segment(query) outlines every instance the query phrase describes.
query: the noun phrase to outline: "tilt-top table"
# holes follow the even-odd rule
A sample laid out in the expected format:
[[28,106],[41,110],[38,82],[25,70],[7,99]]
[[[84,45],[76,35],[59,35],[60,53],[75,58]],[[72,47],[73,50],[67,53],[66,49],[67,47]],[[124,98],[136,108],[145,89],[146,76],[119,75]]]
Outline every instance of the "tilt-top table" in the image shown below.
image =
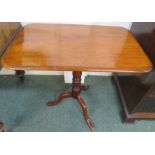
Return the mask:
[[24,70],[36,70],[69,71],[73,71],[73,76],[72,91],[61,94],[55,101],[47,103],[49,107],[60,103],[62,99],[72,97],[78,100],[82,108],[85,119],[90,129],[94,130],[94,127],[88,115],[87,107],[84,101],[80,95],[81,90],[86,90],[89,88],[87,86],[81,85],[81,76],[83,71],[92,72],[119,72],[142,73],[150,71],[152,68],[152,64],[144,53],[142,49],[129,31],[125,29],[118,27],[95,26],[59,24],[31,24],[24,27],[19,33],[13,42],[8,49],[2,60],[4,66],[10,69],[16,70],[19,74],[24,72]]

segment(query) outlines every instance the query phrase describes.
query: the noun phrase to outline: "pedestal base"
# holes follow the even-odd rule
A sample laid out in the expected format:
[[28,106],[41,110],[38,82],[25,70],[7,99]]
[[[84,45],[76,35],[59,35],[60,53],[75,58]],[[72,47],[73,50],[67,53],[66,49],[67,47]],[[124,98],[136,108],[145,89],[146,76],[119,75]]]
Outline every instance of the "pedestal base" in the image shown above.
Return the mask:
[[83,113],[85,120],[87,123],[89,127],[92,131],[94,131],[94,127],[89,117],[87,107],[84,101],[80,95],[80,93],[83,89],[84,91],[88,90],[89,87],[87,86],[81,85],[81,78],[82,72],[73,72],[73,76],[72,91],[70,92],[68,92],[60,94],[60,95],[55,101],[49,102],[47,104],[48,106],[52,106],[57,105],[65,98],[69,98],[71,97],[77,100],[80,104],[83,111]]

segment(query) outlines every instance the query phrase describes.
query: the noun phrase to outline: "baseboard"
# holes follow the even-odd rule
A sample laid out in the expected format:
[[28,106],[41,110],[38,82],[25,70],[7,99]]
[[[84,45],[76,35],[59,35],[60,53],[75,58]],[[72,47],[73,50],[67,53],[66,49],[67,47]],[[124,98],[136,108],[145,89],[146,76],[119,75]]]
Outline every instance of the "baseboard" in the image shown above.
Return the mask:
[[[65,83],[72,83],[72,72],[56,71],[27,71],[26,70],[25,75],[64,75],[64,79]],[[112,73],[102,72],[83,72],[82,78],[81,81],[83,83],[85,82],[85,78],[88,76],[112,76]],[[9,69],[3,68],[0,71],[0,75],[15,75],[15,71]]]
[[[64,75],[64,72],[62,71],[27,71],[26,70],[25,75]],[[15,71],[4,68],[2,68],[0,72],[0,75],[14,75],[15,73]]]

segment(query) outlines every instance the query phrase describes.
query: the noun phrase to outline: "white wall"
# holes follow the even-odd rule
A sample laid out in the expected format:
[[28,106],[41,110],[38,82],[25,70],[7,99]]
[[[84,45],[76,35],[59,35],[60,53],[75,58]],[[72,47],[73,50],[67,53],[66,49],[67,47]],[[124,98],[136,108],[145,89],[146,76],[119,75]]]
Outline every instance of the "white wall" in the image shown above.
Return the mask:
[[[72,81],[72,74],[71,72],[49,71],[27,71],[26,74],[33,75],[39,75],[37,74],[42,75],[64,75],[64,79],[66,83],[71,83]],[[115,26],[125,27],[124,28],[130,29],[132,23],[130,22],[97,22],[83,23],[79,22],[77,23],[73,23],[75,24],[86,24],[90,25],[88,24],[99,25]],[[82,82],[84,82],[85,77],[88,75],[105,76],[110,76],[113,74],[109,73],[101,73],[89,72],[85,72],[82,77]],[[14,74],[14,71],[12,71],[4,68],[0,71],[0,75],[7,75]],[[22,24],[23,26],[29,24],[29,22],[22,22]],[[68,23],[72,23],[73,22],[66,22]]]

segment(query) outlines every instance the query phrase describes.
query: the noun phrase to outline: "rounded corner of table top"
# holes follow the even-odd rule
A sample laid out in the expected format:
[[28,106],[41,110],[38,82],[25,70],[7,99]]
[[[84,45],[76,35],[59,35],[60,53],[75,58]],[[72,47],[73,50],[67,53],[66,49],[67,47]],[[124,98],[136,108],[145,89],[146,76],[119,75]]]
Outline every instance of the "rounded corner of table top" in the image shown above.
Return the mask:
[[152,71],[153,69],[153,65],[150,60],[150,63],[148,67],[148,68],[145,69],[144,73],[147,73]]
[[143,74],[151,72],[153,68],[153,66],[150,60],[148,59],[147,63],[146,63],[145,67],[142,67],[142,68],[138,70],[138,69],[134,72],[136,73],[145,73]]
[[3,56],[1,62],[3,67],[8,69],[12,69],[13,68],[6,63],[5,62],[5,56]]
[[15,68],[14,67],[14,66],[5,61],[9,58],[5,57],[7,56],[7,51],[2,57],[1,62],[3,67],[7,69],[14,70],[19,70]]

